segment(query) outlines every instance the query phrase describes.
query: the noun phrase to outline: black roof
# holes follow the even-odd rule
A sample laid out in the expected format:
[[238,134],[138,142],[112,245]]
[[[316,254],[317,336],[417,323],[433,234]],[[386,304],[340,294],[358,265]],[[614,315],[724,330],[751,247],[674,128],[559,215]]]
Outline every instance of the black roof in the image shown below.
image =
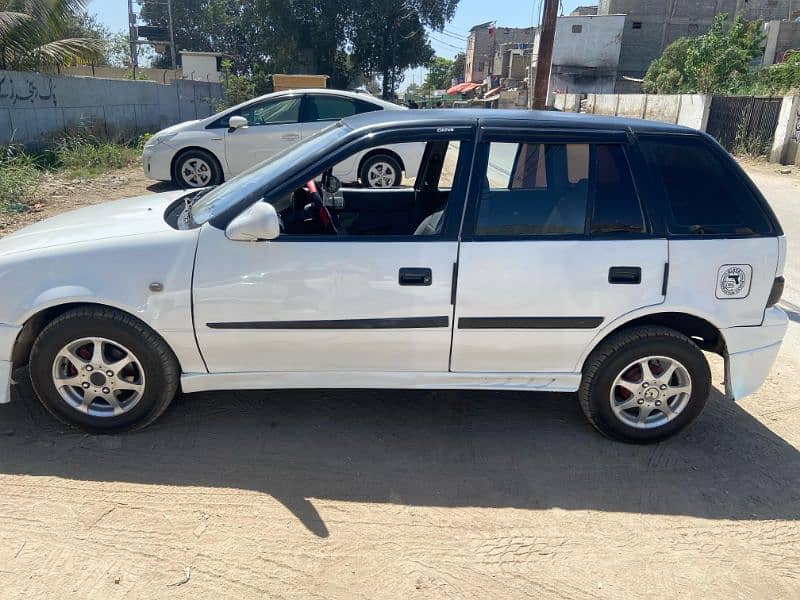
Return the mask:
[[488,126],[495,125],[499,126],[506,125],[511,121],[518,121],[528,127],[557,128],[581,130],[650,132],[679,133],[697,133],[696,130],[683,126],[641,119],[603,116],[569,112],[504,109],[421,109],[417,110],[383,110],[364,113],[343,119],[343,123],[355,130],[375,130],[398,126],[472,126],[478,123]]

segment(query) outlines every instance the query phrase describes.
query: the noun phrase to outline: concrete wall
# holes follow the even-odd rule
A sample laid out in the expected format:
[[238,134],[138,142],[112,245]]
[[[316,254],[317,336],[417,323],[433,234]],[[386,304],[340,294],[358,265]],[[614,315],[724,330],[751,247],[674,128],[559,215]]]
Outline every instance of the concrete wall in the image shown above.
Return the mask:
[[800,96],[784,97],[782,104],[772,148],[770,154],[770,161],[785,164],[800,164],[800,129]]
[[[60,75],[92,77],[108,79],[129,79],[133,71],[129,68],[124,68],[105,66],[75,65],[77,66],[62,68]],[[182,77],[181,70],[146,68],[140,68],[137,68],[137,77],[145,76],[147,80],[162,83],[167,83]]]
[[[683,125],[704,131],[706,129],[711,101],[711,96],[686,94],[682,95],[611,94],[587,94],[584,103],[586,113],[613,116],[640,118]],[[572,111],[580,110],[582,94],[556,94],[555,108],[559,110]]]
[[564,16],[557,19],[552,65],[572,65],[584,67],[607,68],[616,69],[619,61],[623,31],[626,20],[625,15],[609,15],[605,16]]
[[154,82],[62,76],[0,70],[0,145],[11,142],[36,145],[71,129],[90,126],[110,139],[121,139],[147,132],[152,132],[178,122],[205,117],[213,113],[208,99],[221,97],[223,87],[219,84],[178,80],[166,85]]

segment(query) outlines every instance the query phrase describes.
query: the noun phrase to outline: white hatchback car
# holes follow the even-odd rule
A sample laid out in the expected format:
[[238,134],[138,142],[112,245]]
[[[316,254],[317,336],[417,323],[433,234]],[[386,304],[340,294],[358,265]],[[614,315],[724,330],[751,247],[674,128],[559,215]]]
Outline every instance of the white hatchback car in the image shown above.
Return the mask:
[[[219,184],[258,163],[313,135],[333,122],[349,116],[380,110],[408,110],[403,107],[367,95],[344,91],[320,89],[308,89],[274,93],[259,97],[203,119],[181,123],[158,132],[145,144],[142,159],[145,176],[157,180],[172,181],[180,188],[200,188]],[[415,178],[425,144],[401,143],[383,147],[377,147],[351,157],[334,167],[334,175],[345,183],[359,182],[366,187],[389,187],[399,185],[404,177]]]
[[[575,392],[589,421],[607,436],[636,442],[657,441],[678,431],[699,415],[711,391],[711,374],[703,350],[725,357],[725,391],[731,399],[752,394],[768,376],[789,321],[779,307],[787,242],[767,202],[733,159],[707,135],[673,125],[550,112],[433,110],[376,112],[350,117],[212,190],[170,193],[97,205],[42,222],[0,239],[0,402],[8,401],[11,368],[28,364],[34,389],[45,407],[59,418],[95,432],[139,428],[158,418],[178,391],[284,388],[459,388]],[[409,141],[426,145],[415,186],[386,189],[341,188],[330,171],[348,157]]]

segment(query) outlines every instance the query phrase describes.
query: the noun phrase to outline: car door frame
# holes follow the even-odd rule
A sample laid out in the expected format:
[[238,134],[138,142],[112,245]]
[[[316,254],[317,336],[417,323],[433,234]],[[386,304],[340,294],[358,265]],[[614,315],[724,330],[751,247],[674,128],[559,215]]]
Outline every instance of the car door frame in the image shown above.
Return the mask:
[[[460,235],[459,274],[463,268],[462,257],[465,243],[481,242],[550,241],[591,241],[600,239],[604,241],[659,240],[668,244],[661,213],[647,199],[652,196],[652,185],[644,179],[648,170],[635,136],[630,129],[595,129],[550,127],[528,122],[494,120],[488,126],[480,122],[477,133],[471,181]],[[526,143],[578,144],[613,144],[622,146],[642,213],[645,230],[641,233],[612,233],[594,237],[589,230],[593,198],[587,200],[587,226],[583,234],[573,234],[534,236],[498,235],[475,235],[475,229],[477,224],[478,210],[489,158],[490,142]],[[462,291],[459,285],[456,294],[450,370],[455,373],[465,373],[470,371],[454,369],[457,352],[457,330],[462,329],[458,298]],[[591,347],[616,326],[617,319],[607,319],[595,327],[586,346]],[[666,283],[669,271],[669,256],[667,251],[665,258],[661,291],[661,302],[652,306],[662,306],[666,299]],[[579,358],[574,367],[574,379],[579,382],[579,363],[585,356],[585,351],[576,354]],[[510,320],[505,325],[512,328],[516,325]],[[541,371],[518,371],[541,374]],[[556,377],[567,373],[550,373]]]

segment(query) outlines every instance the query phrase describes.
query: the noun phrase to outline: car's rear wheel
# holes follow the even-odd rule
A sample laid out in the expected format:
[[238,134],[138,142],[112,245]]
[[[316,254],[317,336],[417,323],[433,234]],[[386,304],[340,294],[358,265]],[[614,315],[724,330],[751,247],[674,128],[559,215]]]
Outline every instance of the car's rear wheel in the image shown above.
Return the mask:
[[60,420],[92,432],[111,432],[142,428],[151,423],[163,413],[175,395],[178,387],[179,371],[176,358],[164,341],[147,326],[129,315],[104,307],[88,307],[68,311],[48,324],[34,343],[30,359],[31,378],[35,392],[44,406]]
[[189,188],[201,188],[216,185],[222,182],[222,172],[218,161],[211,153],[201,150],[189,150],[180,155],[175,162],[173,177],[175,184],[180,187]]
[[707,361],[698,347],[685,335],[665,327],[646,326],[628,329],[613,335],[599,346],[587,359],[579,392],[580,404],[589,421],[603,434],[619,440],[642,443],[658,441],[676,433],[691,422],[703,409],[711,388],[711,376]]
[[402,168],[398,160],[389,154],[376,154],[367,158],[361,166],[360,177],[363,185],[372,188],[394,187],[399,186],[402,181]]

